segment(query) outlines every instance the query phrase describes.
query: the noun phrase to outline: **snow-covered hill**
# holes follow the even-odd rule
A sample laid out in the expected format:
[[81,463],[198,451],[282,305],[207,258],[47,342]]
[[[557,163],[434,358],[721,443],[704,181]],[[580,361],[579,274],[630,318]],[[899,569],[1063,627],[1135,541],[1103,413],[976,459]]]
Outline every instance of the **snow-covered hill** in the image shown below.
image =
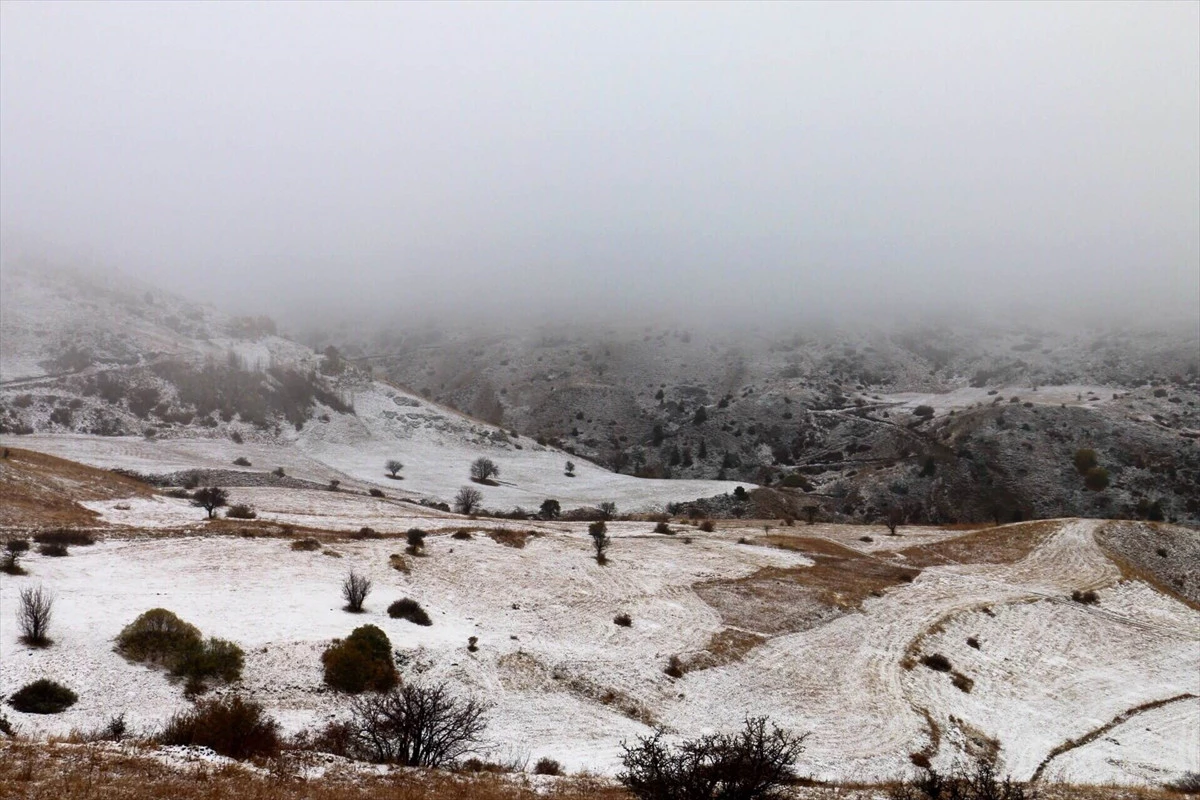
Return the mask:
[[[270,319],[234,318],[115,276],[101,278],[57,269],[8,266],[1,271],[3,304],[0,327],[0,431],[6,441],[105,468],[122,468],[153,475],[196,469],[238,469],[263,473],[282,467],[288,475],[326,483],[333,480],[361,488],[375,484],[403,496],[449,501],[469,479],[470,463],[481,456],[492,459],[501,470],[494,484],[480,486],[485,508],[508,511],[517,505],[535,509],[546,499],[557,499],[564,509],[613,501],[624,510],[659,511],[666,504],[729,492],[739,484],[705,480],[649,480],[613,473],[578,457],[471,418],[383,382],[330,354],[320,354],[275,334]],[[406,464],[398,481],[388,477],[383,465],[392,458]],[[564,468],[569,460],[577,464],[572,477]]]

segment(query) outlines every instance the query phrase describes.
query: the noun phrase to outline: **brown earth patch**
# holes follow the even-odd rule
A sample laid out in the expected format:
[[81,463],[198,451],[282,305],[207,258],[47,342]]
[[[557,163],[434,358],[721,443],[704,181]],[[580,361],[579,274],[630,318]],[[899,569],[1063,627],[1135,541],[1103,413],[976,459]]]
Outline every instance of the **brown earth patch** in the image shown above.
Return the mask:
[[1036,521],[982,529],[968,534],[933,543],[917,545],[897,551],[906,558],[906,563],[919,567],[937,566],[959,563],[975,563],[1006,564],[1018,562],[1026,557],[1060,527],[1060,522],[1048,520]]
[[152,495],[154,490],[148,484],[110,471],[94,468],[68,460],[20,448],[6,448],[9,456],[0,460],[0,526],[29,527],[85,525],[90,526],[104,525],[99,514],[80,505],[81,501],[107,500]]

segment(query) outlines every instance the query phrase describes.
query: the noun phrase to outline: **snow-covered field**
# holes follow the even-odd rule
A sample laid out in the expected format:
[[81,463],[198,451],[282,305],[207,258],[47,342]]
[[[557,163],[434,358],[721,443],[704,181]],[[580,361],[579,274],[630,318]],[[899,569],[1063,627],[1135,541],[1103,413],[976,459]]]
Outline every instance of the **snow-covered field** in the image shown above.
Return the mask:
[[[226,437],[149,439],[129,436],[96,436],[80,434],[42,434],[2,438],[3,445],[28,448],[107,469],[118,468],[157,474],[194,469],[239,469],[232,462],[241,456],[253,465],[242,469],[265,472],[281,467],[291,477],[325,483],[334,480],[356,487],[376,486],[398,497],[427,497],[449,502],[462,485],[470,485],[470,464],[479,457],[491,458],[501,470],[495,485],[479,485],[486,509],[508,510],[518,505],[534,511],[547,498],[557,499],[564,509],[612,501],[624,512],[661,511],[665,503],[687,501],[729,492],[739,485],[753,489],[753,484],[723,481],[643,479],[608,471],[583,459],[471,419],[381,383],[373,383],[353,396],[355,415],[330,414],[328,421],[312,420],[299,432],[287,431],[282,438],[259,440],[250,437],[241,445]],[[403,462],[402,480],[389,480],[383,465],[391,458]],[[564,473],[566,461],[575,462],[574,478]]]
[[954,411],[980,406],[987,406],[998,402],[1008,403],[1016,398],[1022,403],[1028,402],[1037,405],[1061,405],[1094,407],[1112,399],[1115,393],[1122,391],[1112,387],[1092,385],[1055,385],[1047,386],[962,387],[947,392],[929,393],[908,392],[879,395],[879,401],[910,412],[922,405],[930,406],[938,416]]
[[[180,685],[113,652],[113,639],[124,625],[149,608],[167,607],[209,635],[232,639],[247,651],[241,690],[263,702],[290,731],[321,723],[344,709],[344,700],[321,687],[320,651],[329,640],[367,622],[382,627],[405,658],[402,675],[449,682],[494,704],[489,737],[497,753],[555,757],[570,769],[616,770],[621,740],[648,732],[652,722],[685,736],[738,725],[745,714],[767,714],[784,726],[813,733],[799,766],[816,777],[866,780],[894,776],[911,768],[909,755],[929,745],[926,711],[941,737],[934,763],[950,765],[968,736],[996,738],[1005,769],[1026,778],[1053,749],[1142,704],[1200,691],[1200,614],[1140,583],[1117,583],[1120,574],[1093,543],[1094,522],[1066,521],[1027,557],[1013,564],[963,564],[926,568],[914,582],[892,587],[856,611],[799,633],[776,636],[728,666],[693,671],[674,681],[662,672],[669,656],[699,651],[722,626],[721,616],[692,589],[697,582],[744,577],[763,567],[802,567],[812,562],[798,552],[736,543],[755,530],[731,528],[672,537],[652,535],[650,523],[612,523],[611,564],[600,568],[591,557],[585,525],[562,523],[521,525],[541,532],[519,550],[477,533],[468,541],[432,535],[426,557],[410,558],[407,576],[387,566],[403,540],[335,541],[328,546],[341,557],[291,550],[286,539],[201,536],[123,537],[117,531],[95,547],[75,547],[68,558],[30,557],[28,577],[0,576],[0,693],[7,694],[35,677],[51,677],[79,691],[80,703],[60,716],[8,713],[25,732],[50,734],[94,727],[122,711],[136,728],[152,727],[186,704]],[[1200,751],[1193,745],[1200,701],[1192,697],[1133,718],[1103,737],[1054,759],[1047,769],[1078,779],[1141,782],[1200,770]],[[435,519],[404,515],[401,504],[379,504],[372,517],[329,492],[292,492],[292,512],[397,531],[419,523],[435,529]],[[57,594],[52,648],[32,651],[18,643],[12,611],[19,588],[41,583]],[[376,583],[362,616],[341,611],[340,580],[350,568],[368,573]],[[901,665],[907,655],[940,652],[975,683],[969,694],[954,688],[947,673]],[[427,629],[387,617],[386,606],[403,595],[419,600],[434,620]],[[246,489],[246,498],[269,515],[287,500],[282,490]],[[1086,606],[1068,600],[1072,588],[1102,587],[1100,605]],[[196,510],[177,500],[162,503],[195,520]],[[612,624],[621,611],[634,618],[630,629]],[[479,636],[479,652],[466,651],[468,636]],[[924,530],[912,538],[926,541],[940,534]],[[821,525],[799,533],[822,535]]]

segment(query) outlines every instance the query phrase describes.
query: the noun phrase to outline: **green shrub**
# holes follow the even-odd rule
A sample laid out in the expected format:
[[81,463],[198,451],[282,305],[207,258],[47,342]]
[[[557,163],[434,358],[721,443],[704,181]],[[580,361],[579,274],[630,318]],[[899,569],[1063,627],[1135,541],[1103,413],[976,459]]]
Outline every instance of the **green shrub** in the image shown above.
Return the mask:
[[11,696],[9,703],[17,711],[36,714],[53,714],[62,712],[78,700],[78,696],[68,688],[47,679],[40,679],[24,686]]
[[173,613],[165,609],[156,608],[145,612],[121,631],[117,638],[117,649],[129,659],[139,662],[147,662],[171,667],[178,660],[203,644],[199,629],[183,621]]
[[1093,449],[1087,448],[1077,450],[1074,456],[1074,465],[1079,474],[1086,475],[1089,470],[1098,466],[1098,460],[1096,452]]
[[1108,471],[1105,468],[1096,466],[1086,471],[1084,482],[1086,487],[1091,490],[1096,491],[1101,491],[1108,487],[1110,479]]
[[392,658],[390,641],[382,630],[372,625],[365,625],[355,629],[345,640],[335,640],[325,651],[322,656],[325,683],[338,690],[354,694],[367,690],[386,691],[398,683],[398,677]]
[[225,682],[231,682],[240,679],[244,661],[244,653],[237,645],[229,641],[210,637],[204,644],[188,650],[171,667],[172,674],[203,682],[206,678],[217,678]]
[[156,739],[162,744],[207,747],[220,754],[235,759],[276,756],[280,750],[279,724],[265,713],[262,706],[234,695],[221,699],[201,701],[193,708],[173,716]]

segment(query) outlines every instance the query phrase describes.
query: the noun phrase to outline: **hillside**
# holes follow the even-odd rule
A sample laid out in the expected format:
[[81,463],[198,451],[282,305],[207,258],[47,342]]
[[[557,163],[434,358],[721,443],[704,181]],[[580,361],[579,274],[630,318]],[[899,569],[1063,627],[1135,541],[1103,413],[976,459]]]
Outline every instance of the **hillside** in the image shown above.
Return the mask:
[[[355,329],[313,337],[313,343],[334,343],[351,357],[432,400],[457,407],[632,475],[731,479],[791,488],[806,502],[818,502],[826,519],[879,521],[895,508],[913,522],[1002,521],[1061,516],[1132,517],[1200,524],[1200,340],[1191,326],[1055,328],[1015,321],[1007,326],[965,321],[956,327],[900,324],[729,331],[661,325],[493,330],[387,329],[373,336]],[[1078,450],[1092,450],[1109,480],[1104,490],[1089,489],[1072,461]]]
[[[271,482],[269,473],[282,467],[286,476],[326,484],[333,480],[363,490],[372,485],[414,499],[448,503],[469,478],[470,463],[481,456],[492,459],[500,469],[498,481],[482,486],[484,507],[508,512],[518,505],[534,511],[549,497],[568,508],[615,501],[623,510],[660,511],[663,505],[731,491],[736,484],[702,479],[679,481],[647,480],[613,473],[584,459],[456,412],[381,381],[330,351],[320,354],[275,334],[275,324],[264,318],[234,318],[112,275],[103,278],[49,268],[9,267],[0,272],[0,435],[6,445],[21,445],[107,469],[119,468],[152,478],[195,469],[232,471],[223,482]],[[406,464],[398,480],[390,479],[383,465],[392,458]],[[565,473],[568,459],[577,465],[572,477]]]

